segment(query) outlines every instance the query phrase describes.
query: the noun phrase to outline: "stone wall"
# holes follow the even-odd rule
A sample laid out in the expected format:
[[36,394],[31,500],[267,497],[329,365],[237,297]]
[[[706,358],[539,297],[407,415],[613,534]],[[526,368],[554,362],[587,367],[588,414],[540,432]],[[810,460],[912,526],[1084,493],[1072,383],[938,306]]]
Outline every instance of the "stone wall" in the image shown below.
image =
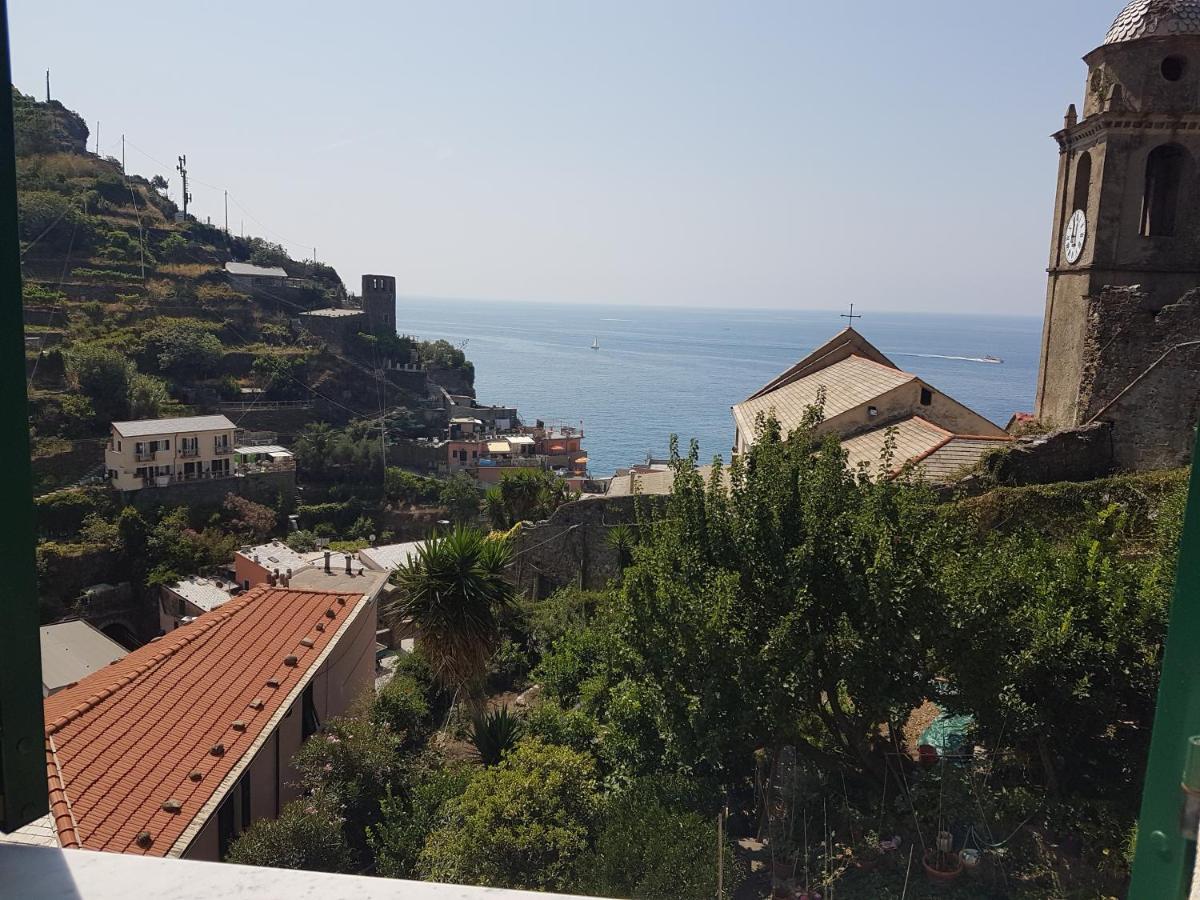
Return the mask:
[[295,502],[296,492],[295,470],[288,470],[237,477],[207,479],[179,482],[163,488],[146,488],[136,491],[126,492],[125,500],[140,509],[147,509],[160,506],[213,506],[221,504],[227,494],[233,493],[258,503],[273,507],[278,503],[281,495],[289,506]]
[[544,597],[560,588],[573,585],[592,590],[603,588],[620,574],[618,553],[609,543],[609,532],[614,525],[634,525],[637,519],[637,502],[661,503],[665,498],[627,497],[594,498],[577,501],[560,507],[548,520],[520,529],[516,542],[514,572],[518,588],[531,596]]
[[1096,421],[1112,423],[1112,454],[1117,467],[1133,471],[1186,465],[1191,459],[1194,437],[1200,414],[1200,289],[1191,290],[1176,300],[1156,296],[1138,287],[1108,287],[1089,304],[1079,396],[1080,421],[1085,425]]
[[1021,486],[1069,481],[1087,481],[1106,476],[1113,471],[1112,427],[1105,422],[1077,429],[1071,429],[1015,442],[983,460],[981,472],[956,485],[948,486],[947,494],[965,489],[969,491],[990,489],[996,485]]

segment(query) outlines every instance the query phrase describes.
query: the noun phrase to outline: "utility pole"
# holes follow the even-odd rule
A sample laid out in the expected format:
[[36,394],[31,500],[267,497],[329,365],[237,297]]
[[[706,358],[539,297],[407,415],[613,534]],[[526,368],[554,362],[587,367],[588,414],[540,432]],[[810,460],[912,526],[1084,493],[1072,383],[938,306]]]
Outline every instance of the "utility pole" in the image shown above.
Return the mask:
[[122,172],[124,175],[126,171],[125,152],[125,136],[122,132],[121,139],[121,166]]
[[188,190],[188,179],[186,155],[180,155],[178,159],[177,171],[180,173],[182,181],[182,209],[185,221],[188,214],[188,205],[192,198]]
[[100,156],[100,122],[101,121],[97,120],[96,127],[96,149],[95,151],[97,156]]
[[50,71],[48,68],[46,71],[46,102],[49,103],[51,99],[50,86]]
[[224,190],[224,206],[225,228],[226,235],[229,236],[228,206],[228,191]]

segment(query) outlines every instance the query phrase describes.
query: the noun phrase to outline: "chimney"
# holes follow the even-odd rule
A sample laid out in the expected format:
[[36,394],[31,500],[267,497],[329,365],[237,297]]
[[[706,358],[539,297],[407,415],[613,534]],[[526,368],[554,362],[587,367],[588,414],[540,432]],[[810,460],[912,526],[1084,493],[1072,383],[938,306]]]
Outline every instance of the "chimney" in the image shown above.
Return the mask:
[[276,574],[272,573],[268,573],[267,578],[267,583],[271,586],[275,586],[277,582],[277,578]]
[[331,552],[327,549],[324,554],[324,569],[327,574],[331,574]]
[[346,554],[345,559],[345,573],[348,575],[352,575],[352,557],[350,554]]

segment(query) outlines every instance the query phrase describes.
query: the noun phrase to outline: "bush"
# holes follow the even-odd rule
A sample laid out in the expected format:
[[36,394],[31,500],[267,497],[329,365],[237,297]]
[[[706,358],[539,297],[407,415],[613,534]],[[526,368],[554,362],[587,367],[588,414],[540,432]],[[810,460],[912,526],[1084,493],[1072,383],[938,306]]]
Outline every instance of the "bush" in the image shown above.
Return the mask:
[[416,878],[417,862],[430,833],[442,821],[446,804],[462,795],[471,779],[473,769],[463,765],[416,772],[408,781],[406,791],[398,794],[390,791],[381,803],[381,821],[368,829],[367,840],[379,875],[392,878]]
[[34,501],[37,525],[40,535],[52,537],[68,537],[77,534],[87,517],[109,508],[107,492],[90,488],[72,488],[58,491],[38,497]]
[[82,344],[75,347],[68,353],[67,370],[72,382],[92,404],[97,416],[106,421],[120,420],[128,416],[130,386],[136,370],[132,363],[115,350],[93,344]]
[[508,707],[486,713],[477,713],[473,716],[469,739],[481,763],[488,767],[498,765],[509,752],[516,746],[521,734],[521,723],[509,713]]
[[446,806],[446,823],[429,835],[419,859],[418,870],[427,878],[454,883],[534,890],[569,890],[577,880],[578,862],[589,846],[598,797],[592,757],[564,748],[533,741],[521,744],[497,766],[477,773],[461,797]]
[[343,823],[334,804],[318,795],[290,802],[282,811],[278,819],[263,819],[256,822],[231,845],[227,860],[233,863],[276,868],[326,872],[350,872],[354,870],[354,859],[343,830]]
[[595,751],[599,735],[599,728],[596,720],[580,709],[565,709],[552,700],[545,700],[532,707],[525,719],[526,732],[529,736],[538,738],[545,743],[566,746],[579,752],[590,753]]
[[374,698],[371,708],[371,717],[373,721],[388,728],[392,732],[402,738],[402,747],[409,749],[423,745],[432,728],[429,702],[425,694],[425,688],[417,679],[407,675],[395,675]]
[[[717,887],[714,854],[715,822],[694,812],[665,805],[655,797],[651,787],[640,782],[605,803],[594,851],[583,862],[579,889],[601,896],[616,896],[662,900],[687,900],[714,895]],[[733,895],[743,874],[732,845],[726,845],[723,889]]]

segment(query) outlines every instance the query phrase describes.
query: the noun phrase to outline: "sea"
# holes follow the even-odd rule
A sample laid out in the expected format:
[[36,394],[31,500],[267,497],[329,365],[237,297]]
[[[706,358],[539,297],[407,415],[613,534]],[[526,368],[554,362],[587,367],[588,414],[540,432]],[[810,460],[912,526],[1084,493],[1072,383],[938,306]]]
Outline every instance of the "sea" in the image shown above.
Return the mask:
[[[685,452],[691,440],[698,441],[702,463],[718,455],[728,460],[734,434],[730,406],[739,403],[848,324],[837,311],[770,309],[698,309],[407,298],[398,299],[398,329],[426,340],[442,338],[462,347],[475,367],[477,397],[481,403],[516,405],[523,420],[583,427],[591,475],[604,478],[618,468],[666,456],[671,435],[677,435]],[[895,363],[1003,427],[1014,412],[1033,409],[1041,335],[1040,316],[953,315],[918,313],[865,313],[854,326]],[[1000,357],[1002,365],[983,362],[986,356]]]

